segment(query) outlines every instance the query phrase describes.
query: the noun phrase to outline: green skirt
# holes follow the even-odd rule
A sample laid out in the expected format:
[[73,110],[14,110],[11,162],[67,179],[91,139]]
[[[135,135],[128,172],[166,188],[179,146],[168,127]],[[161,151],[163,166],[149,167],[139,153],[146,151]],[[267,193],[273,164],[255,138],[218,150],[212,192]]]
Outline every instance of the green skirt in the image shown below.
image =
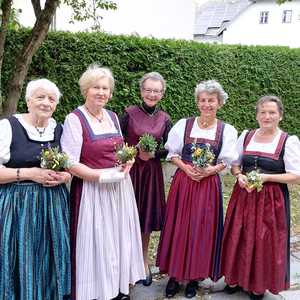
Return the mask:
[[36,183],[12,183],[0,185],[0,300],[62,300],[64,295],[70,294],[71,284],[69,229],[69,195],[65,185],[61,185],[54,187],[45,187]]

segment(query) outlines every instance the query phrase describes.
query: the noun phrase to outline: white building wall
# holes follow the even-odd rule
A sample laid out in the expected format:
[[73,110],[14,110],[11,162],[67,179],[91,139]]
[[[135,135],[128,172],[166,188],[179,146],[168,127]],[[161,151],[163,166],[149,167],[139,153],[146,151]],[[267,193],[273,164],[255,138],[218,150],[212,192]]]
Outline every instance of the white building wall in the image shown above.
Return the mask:
[[[103,31],[115,34],[137,34],[141,36],[149,36],[159,38],[193,39],[193,32],[195,13],[195,8],[197,0],[120,0],[114,0],[118,6],[117,11],[100,11],[99,14],[103,16],[102,25]],[[74,25],[69,23],[72,12],[71,8],[61,5],[56,14],[56,30],[63,30],[75,32],[78,31],[85,31],[89,30],[91,26],[91,22],[76,22]],[[15,0],[13,5],[17,8],[21,8],[22,12],[19,18],[22,25],[30,27],[34,24],[35,19],[30,0]]]
[[[258,1],[252,5],[236,18],[227,28],[223,34],[223,42],[226,44],[262,45],[278,45],[294,47],[300,47],[300,1],[298,0],[289,1],[281,5],[276,4],[275,1],[267,1]],[[283,10],[292,10],[292,23],[282,23]],[[260,24],[260,11],[269,11],[269,18],[267,24]]]

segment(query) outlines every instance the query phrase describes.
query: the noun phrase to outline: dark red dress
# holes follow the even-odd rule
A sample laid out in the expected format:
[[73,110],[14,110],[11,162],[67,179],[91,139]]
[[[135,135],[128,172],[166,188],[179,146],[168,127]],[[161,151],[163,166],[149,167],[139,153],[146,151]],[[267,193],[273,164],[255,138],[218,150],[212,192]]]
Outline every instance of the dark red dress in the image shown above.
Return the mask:
[[[131,177],[135,193],[140,220],[141,229],[142,233],[149,233],[161,230],[164,220],[166,203],[165,202],[164,182],[160,158],[163,156],[160,151],[156,151],[154,158],[147,161],[143,161],[137,157],[135,163],[130,172]],[[170,116],[166,113],[157,109],[153,110],[153,113],[149,113],[143,106],[130,106],[125,110],[126,118],[126,122],[124,122],[124,116],[120,121],[121,126],[126,142],[130,145],[137,145],[141,136],[145,133],[151,134],[162,147],[166,141],[167,135],[171,127]],[[163,151],[166,157],[167,152]]]
[[[220,254],[223,226],[223,213],[221,183],[218,175],[213,175],[205,178],[198,182],[194,181],[187,176],[184,171],[178,169],[175,174],[168,196],[166,218],[160,241],[157,260],[157,265],[162,273],[168,273],[169,277],[173,277],[178,281],[185,281],[205,279],[209,277],[214,280],[220,279]],[[196,141],[199,146],[209,143],[215,155],[215,163],[221,150],[223,137],[224,123],[218,120],[215,140],[210,140],[199,138]],[[194,117],[187,120],[184,137],[184,145],[182,153],[182,160],[187,163],[191,163],[191,147],[194,139],[190,138],[190,134],[194,123]]]
[[[289,230],[290,226],[289,197],[287,185],[270,182],[263,184],[263,188],[260,192],[254,191],[250,193],[243,189],[236,183],[228,206],[224,228],[224,233],[222,249],[222,272],[225,276],[225,280],[228,284],[233,285],[237,284],[247,291],[263,294],[267,289],[276,294],[281,291],[289,288]],[[287,137],[287,133],[282,133],[276,150],[274,154],[249,151],[245,150],[251,139],[255,131],[252,131],[245,137],[243,154],[241,166],[244,173],[248,172],[255,169],[260,169],[262,173],[276,174],[285,173],[285,168],[283,158],[284,152],[284,148]]]

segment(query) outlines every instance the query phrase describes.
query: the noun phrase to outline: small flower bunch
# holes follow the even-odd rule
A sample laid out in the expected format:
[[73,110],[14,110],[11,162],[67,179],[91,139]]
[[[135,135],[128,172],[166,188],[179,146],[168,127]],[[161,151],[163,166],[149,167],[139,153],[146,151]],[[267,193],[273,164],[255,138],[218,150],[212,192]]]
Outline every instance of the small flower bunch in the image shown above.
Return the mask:
[[254,170],[246,174],[247,180],[247,188],[251,189],[255,188],[257,191],[257,192],[261,191],[263,187],[263,183],[260,175],[258,171]]
[[154,153],[158,145],[158,144],[154,137],[151,135],[147,133],[144,133],[139,139],[138,147],[143,151],[146,152]]
[[193,143],[192,146],[191,151],[192,149],[192,159],[193,165],[202,168],[204,168],[210,165],[213,161],[215,157],[214,153],[210,150],[210,144],[205,144],[205,146],[204,147],[200,147],[195,143]]
[[128,145],[126,142],[125,144],[117,148],[116,153],[117,158],[117,162],[120,164],[124,164],[129,161],[133,161],[137,154],[137,151],[135,147],[133,146],[128,146]]
[[51,147],[49,143],[47,148],[42,149],[40,158],[41,162],[40,164],[41,168],[46,169],[50,169],[56,171],[61,171],[69,167],[70,167],[69,159],[66,153],[61,151],[60,150],[58,146],[56,147]]

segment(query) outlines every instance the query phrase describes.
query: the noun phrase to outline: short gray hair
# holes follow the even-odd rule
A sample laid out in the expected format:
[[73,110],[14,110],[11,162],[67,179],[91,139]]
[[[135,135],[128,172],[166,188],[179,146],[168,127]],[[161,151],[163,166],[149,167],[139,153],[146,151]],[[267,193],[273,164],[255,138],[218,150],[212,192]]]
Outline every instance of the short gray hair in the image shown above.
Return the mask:
[[87,69],[81,76],[79,80],[79,84],[82,96],[86,97],[87,90],[92,86],[94,82],[104,77],[108,78],[109,80],[110,85],[111,93],[113,92],[115,83],[112,72],[109,68],[105,67],[101,67],[100,65],[96,64],[91,64]]
[[273,102],[277,105],[278,111],[280,115],[281,116],[282,116],[284,111],[283,104],[279,97],[272,95],[267,95],[262,97],[257,101],[255,109],[256,109],[256,114],[258,113],[259,109],[260,106],[267,102]]
[[144,89],[143,88],[144,82],[149,79],[156,81],[160,81],[162,83],[163,89],[163,93],[165,93],[166,87],[166,82],[162,75],[160,73],[156,72],[151,72],[143,75],[143,76],[140,80],[139,85],[140,83],[140,90]]
[[221,105],[225,104],[226,100],[228,99],[228,95],[224,90],[220,83],[218,81],[214,80],[209,80],[205,81],[202,81],[196,86],[195,91],[195,98],[196,102],[197,102],[199,94],[203,92],[207,92],[208,94],[212,94],[216,93],[218,98],[218,100]]
[[59,100],[59,99],[61,95],[61,94],[56,84],[49,80],[45,78],[41,78],[43,79],[38,79],[30,81],[27,85],[25,95],[25,100],[28,102],[36,90],[41,88],[45,90],[55,94],[55,99],[58,104]]

